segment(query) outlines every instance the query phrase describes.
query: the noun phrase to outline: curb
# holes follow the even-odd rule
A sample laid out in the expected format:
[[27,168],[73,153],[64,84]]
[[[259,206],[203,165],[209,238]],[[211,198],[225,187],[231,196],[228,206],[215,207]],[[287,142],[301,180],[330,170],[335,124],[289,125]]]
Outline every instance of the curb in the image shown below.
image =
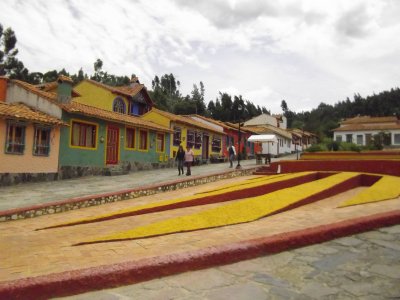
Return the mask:
[[135,261],[52,274],[0,283],[0,299],[47,299],[51,297],[58,297],[72,295],[107,288],[136,283],[169,275],[223,265],[267,255],[323,242],[342,237],[360,233],[383,227],[400,224],[400,209],[395,211],[377,214],[300,230],[238,242],[221,246],[210,247],[195,251],[178,254],[160,256],[152,258]]
[[185,179],[170,181],[148,185],[143,187],[86,196],[72,198],[63,200],[24,207],[1,211],[0,212],[0,222],[11,221],[37,217],[79,209],[109,203],[136,198],[179,189],[195,186],[224,179],[232,178],[240,176],[252,175],[258,167],[252,167],[239,170],[232,170],[199,176],[194,176],[189,179]]

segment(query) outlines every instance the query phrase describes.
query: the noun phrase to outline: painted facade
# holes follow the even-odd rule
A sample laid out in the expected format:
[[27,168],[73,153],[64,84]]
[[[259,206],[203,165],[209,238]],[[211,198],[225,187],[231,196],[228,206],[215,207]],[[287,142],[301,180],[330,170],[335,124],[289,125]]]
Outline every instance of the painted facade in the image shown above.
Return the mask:
[[395,116],[382,117],[358,116],[358,117],[348,119],[340,122],[340,127],[333,130],[334,136],[334,140],[340,142],[345,142],[354,143],[361,146],[365,146],[372,142],[374,136],[378,135],[385,136],[382,141],[385,145],[397,148],[400,147],[400,118]]
[[35,174],[41,174],[45,177],[47,176],[42,174],[54,174],[51,176],[55,178],[58,171],[58,166],[60,135],[60,128],[67,125],[60,119],[61,115],[61,109],[57,102],[55,94],[39,91],[32,85],[16,80],[10,80],[4,77],[0,77],[0,142],[0,163],[1,185],[11,184],[15,182],[27,181]]
[[118,165],[128,171],[152,167],[154,164],[165,165],[169,163],[170,157],[170,135],[172,131],[167,128],[139,118],[112,112],[82,104],[73,101],[63,106],[63,120],[70,126],[61,130],[60,161],[60,167],[66,174],[70,169],[89,168],[93,174],[102,173],[106,167]]
[[73,88],[81,96],[73,100],[76,102],[106,110],[129,115],[138,116],[142,115],[151,109],[154,104],[148,94],[144,85],[140,83],[138,79],[134,78],[131,82],[130,86],[114,87],[103,84],[92,80],[86,79],[82,81]]
[[171,140],[170,157],[175,157],[177,151],[180,144],[186,150],[188,146],[191,146],[194,152],[196,159],[205,162],[209,160],[211,156],[222,157],[222,144],[225,135],[223,131],[214,126],[210,126],[202,122],[197,121],[186,116],[177,115],[153,108],[152,110],[140,117],[166,127],[170,128],[173,132],[171,135]]

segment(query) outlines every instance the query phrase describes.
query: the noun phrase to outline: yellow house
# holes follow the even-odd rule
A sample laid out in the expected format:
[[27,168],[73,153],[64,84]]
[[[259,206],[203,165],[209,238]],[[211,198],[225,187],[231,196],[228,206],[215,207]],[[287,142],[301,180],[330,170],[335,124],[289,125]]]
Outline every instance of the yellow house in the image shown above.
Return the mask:
[[174,131],[171,138],[172,142],[170,149],[170,157],[175,157],[179,145],[182,145],[185,150],[190,146],[193,150],[196,158],[204,162],[209,160],[210,156],[220,157],[222,154],[222,142],[224,135],[223,131],[193,119],[189,117],[177,115],[154,108],[152,110],[143,115],[142,118],[153,122],[171,129]]
[[147,92],[145,86],[139,82],[139,81],[136,77],[131,80],[130,86],[114,87],[94,81],[95,80],[86,79],[77,84],[74,88],[75,91],[80,94],[80,97],[73,100],[76,102],[105,110],[136,116],[142,115],[151,109],[154,104]]

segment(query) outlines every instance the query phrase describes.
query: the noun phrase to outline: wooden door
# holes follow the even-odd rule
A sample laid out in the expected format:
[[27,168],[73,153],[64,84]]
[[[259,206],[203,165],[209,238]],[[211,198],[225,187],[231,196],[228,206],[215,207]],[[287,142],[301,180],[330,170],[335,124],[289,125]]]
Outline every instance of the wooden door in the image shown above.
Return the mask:
[[202,154],[202,158],[204,159],[208,159],[209,157],[209,136],[204,134],[203,137]]
[[116,164],[118,163],[119,143],[119,128],[117,127],[112,126],[108,126],[107,131],[107,135],[106,156],[106,164]]

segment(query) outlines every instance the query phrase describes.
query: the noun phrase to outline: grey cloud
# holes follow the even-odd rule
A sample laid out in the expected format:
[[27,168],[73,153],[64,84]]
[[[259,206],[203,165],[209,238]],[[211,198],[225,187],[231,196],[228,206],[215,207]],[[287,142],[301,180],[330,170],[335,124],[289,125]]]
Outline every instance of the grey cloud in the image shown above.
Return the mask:
[[71,0],[66,0],[67,7],[73,17],[74,18],[79,20],[81,18],[81,14],[78,8],[75,7]]
[[224,28],[233,27],[243,23],[251,21],[261,16],[272,16],[277,14],[277,9],[266,1],[257,1],[251,0],[245,1],[241,1],[232,7],[228,1],[221,0],[219,1],[209,1],[187,0],[174,0],[178,5],[197,11],[206,18],[210,20],[211,23],[220,28]]
[[369,33],[369,26],[370,16],[367,14],[366,7],[361,5],[347,12],[339,18],[336,24],[336,29],[339,33],[352,38],[361,38],[367,36]]

